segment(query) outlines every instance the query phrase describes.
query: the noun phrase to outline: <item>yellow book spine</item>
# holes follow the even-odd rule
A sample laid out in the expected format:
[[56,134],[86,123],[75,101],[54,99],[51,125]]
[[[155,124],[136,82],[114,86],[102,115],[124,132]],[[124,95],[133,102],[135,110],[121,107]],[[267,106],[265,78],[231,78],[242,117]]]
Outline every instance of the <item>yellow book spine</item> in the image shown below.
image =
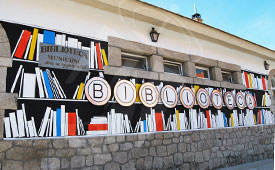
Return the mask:
[[255,115],[253,115],[254,117],[254,123],[256,126],[256,119]]
[[179,110],[176,110],[177,122],[177,127],[179,131],[180,129],[180,125],[179,114]]
[[234,127],[233,114],[232,113],[230,114],[231,118],[231,127]]
[[200,87],[197,85],[194,86],[195,92],[195,96],[197,92]]
[[81,99],[84,86],[84,83],[81,83],[79,87],[79,89],[77,95],[77,99],[80,100]]
[[249,78],[250,88],[253,88],[252,83],[252,79],[251,74],[249,74]]
[[34,28],[33,33],[31,44],[29,53],[28,60],[33,60],[34,56],[34,53],[37,39],[38,33],[38,29]]
[[105,51],[105,49],[101,49],[102,54],[105,66],[108,66],[108,62],[107,57]]
[[136,84],[136,102],[141,102],[140,99],[139,95],[139,91],[141,84]]
[[265,108],[266,105],[266,103],[265,99],[266,95],[264,93],[264,100],[263,104],[265,105],[263,105]]

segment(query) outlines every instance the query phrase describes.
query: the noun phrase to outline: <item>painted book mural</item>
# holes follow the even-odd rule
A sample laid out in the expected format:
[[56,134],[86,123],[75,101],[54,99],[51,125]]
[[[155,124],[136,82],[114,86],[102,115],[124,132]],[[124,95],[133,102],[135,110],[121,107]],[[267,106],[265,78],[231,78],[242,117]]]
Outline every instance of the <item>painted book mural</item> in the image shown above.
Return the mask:
[[108,58],[113,55],[108,53],[108,42],[65,33],[48,29],[5,22],[1,21],[9,39],[12,51],[13,66],[8,69],[6,89],[10,93],[18,93],[18,110],[6,110],[4,120],[4,133],[5,138],[48,137],[64,137],[68,136],[116,134],[127,133],[143,133],[161,131],[174,131],[194,129],[234,127],[241,126],[251,126],[257,124],[267,124],[274,123],[273,113],[270,111],[271,99],[266,90],[268,81],[266,76],[243,71],[243,78],[244,84],[248,89],[244,91],[188,84],[168,82],[161,82],[153,80],[109,75],[104,75],[104,67],[108,65]]

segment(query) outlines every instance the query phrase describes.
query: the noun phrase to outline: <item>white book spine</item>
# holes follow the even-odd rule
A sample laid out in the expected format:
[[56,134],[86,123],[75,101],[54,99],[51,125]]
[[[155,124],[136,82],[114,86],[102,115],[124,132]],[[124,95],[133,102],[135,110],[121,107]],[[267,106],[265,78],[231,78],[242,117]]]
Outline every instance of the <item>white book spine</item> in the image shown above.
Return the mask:
[[56,119],[56,111],[54,111],[53,114],[53,136],[57,136],[57,133],[56,122],[57,124]]
[[24,73],[23,84],[23,97],[29,97],[34,98],[35,96],[36,80],[36,74],[28,73]]
[[80,135],[80,129],[79,122],[80,124],[79,120],[78,109],[76,109],[76,121],[77,131],[77,135]]
[[50,123],[49,132],[49,136],[52,136],[53,122],[53,112],[55,111],[51,110],[50,119]]
[[65,118],[66,120],[65,106],[66,105],[61,105],[61,136],[65,136],[65,125],[66,121]]
[[48,92],[45,84],[44,76],[42,70],[40,70],[40,75],[42,79],[42,83],[43,85],[46,98],[49,98]]
[[37,137],[38,136],[36,127],[34,119],[34,117],[31,117],[32,124],[34,135],[35,136]]
[[16,75],[15,79],[11,88],[11,93],[13,93],[17,82],[20,74],[23,66],[21,65],[20,65]]
[[35,135],[33,130],[34,128],[33,129],[33,124],[31,120],[27,122],[29,128],[30,136],[30,137],[34,137]]
[[12,136],[15,137],[19,137],[19,135],[17,123],[16,119],[15,112],[11,112],[13,113],[9,113],[10,120],[12,132]]
[[44,95],[44,91],[41,79],[40,68],[39,67],[35,67],[35,70],[37,82],[39,91],[39,94],[40,98],[44,98],[45,96]]
[[16,111],[17,117],[18,129],[19,133],[19,137],[24,137],[25,136],[25,132],[24,119],[23,111],[22,110],[18,110]]
[[5,117],[4,120],[5,132],[6,138],[11,138],[11,131],[10,118],[9,117]]
[[73,98],[74,99],[76,99],[77,93],[79,89],[79,85],[78,85],[74,93]]
[[36,57],[36,61],[39,61],[39,57],[40,47],[40,43],[44,42],[43,41],[44,35],[39,33],[38,32],[37,41],[37,47],[36,51],[37,53]]
[[40,128],[39,136],[42,137],[44,136],[46,128],[48,121],[49,116],[51,109],[50,107],[47,107],[44,115],[42,126]]
[[29,137],[29,128],[28,127],[26,115],[25,106],[24,104],[20,105],[22,106],[22,110],[24,118],[25,129],[26,131],[26,136]]
[[22,68],[21,78],[20,83],[19,96],[20,97],[22,97],[23,81],[24,75],[24,68]]
[[98,65],[97,56],[97,52],[95,46],[94,49],[94,59],[95,65],[95,69],[98,69]]
[[60,84],[53,71],[52,72],[53,76],[56,81],[58,85],[61,90],[62,93],[65,98],[67,98]]
[[24,54],[24,59],[28,59],[27,58],[29,51],[32,38],[32,35],[31,35],[28,42],[26,49],[25,56]]
[[95,67],[95,48],[94,43],[95,42],[91,41],[90,46],[90,68],[94,69]]

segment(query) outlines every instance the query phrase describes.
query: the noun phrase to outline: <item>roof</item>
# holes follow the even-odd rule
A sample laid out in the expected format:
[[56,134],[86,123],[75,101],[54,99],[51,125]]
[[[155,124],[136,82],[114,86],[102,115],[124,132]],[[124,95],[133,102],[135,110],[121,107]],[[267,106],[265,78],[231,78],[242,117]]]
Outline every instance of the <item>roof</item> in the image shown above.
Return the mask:
[[[107,11],[120,15],[135,19],[140,21],[145,22],[174,31],[181,33],[184,33],[191,36],[202,39],[234,49],[243,52],[266,59],[275,61],[275,51],[260,45],[239,37],[216,28],[206,24],[198,22],[186,17],[167,10],[139,0],[76,0],[72,1],[87,5]],[[165,16],[165,20],[161,16]]]

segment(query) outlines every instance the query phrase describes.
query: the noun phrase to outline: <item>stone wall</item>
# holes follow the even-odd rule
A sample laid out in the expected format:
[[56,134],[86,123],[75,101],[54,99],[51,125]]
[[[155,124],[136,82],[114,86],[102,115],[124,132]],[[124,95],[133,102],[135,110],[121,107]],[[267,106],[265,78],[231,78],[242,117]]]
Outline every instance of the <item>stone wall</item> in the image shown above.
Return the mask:
[[24,140],[17,140],[10,141],[4,140],[0,141],[0,159],[2,170],[13,169],[19,170],[24,169],[28,170],[35,169],[41,169],[43,170],[56,169],[123,169],[127,170],[136,169],[213,169],[245,163],[265,159],[273,158],[274,152],[273,146],[275,125],[263,125],[259,126],[233,128],[211,129],[176,132],[164,132],[156,133],[124,135],[99,137],[54,139]]

